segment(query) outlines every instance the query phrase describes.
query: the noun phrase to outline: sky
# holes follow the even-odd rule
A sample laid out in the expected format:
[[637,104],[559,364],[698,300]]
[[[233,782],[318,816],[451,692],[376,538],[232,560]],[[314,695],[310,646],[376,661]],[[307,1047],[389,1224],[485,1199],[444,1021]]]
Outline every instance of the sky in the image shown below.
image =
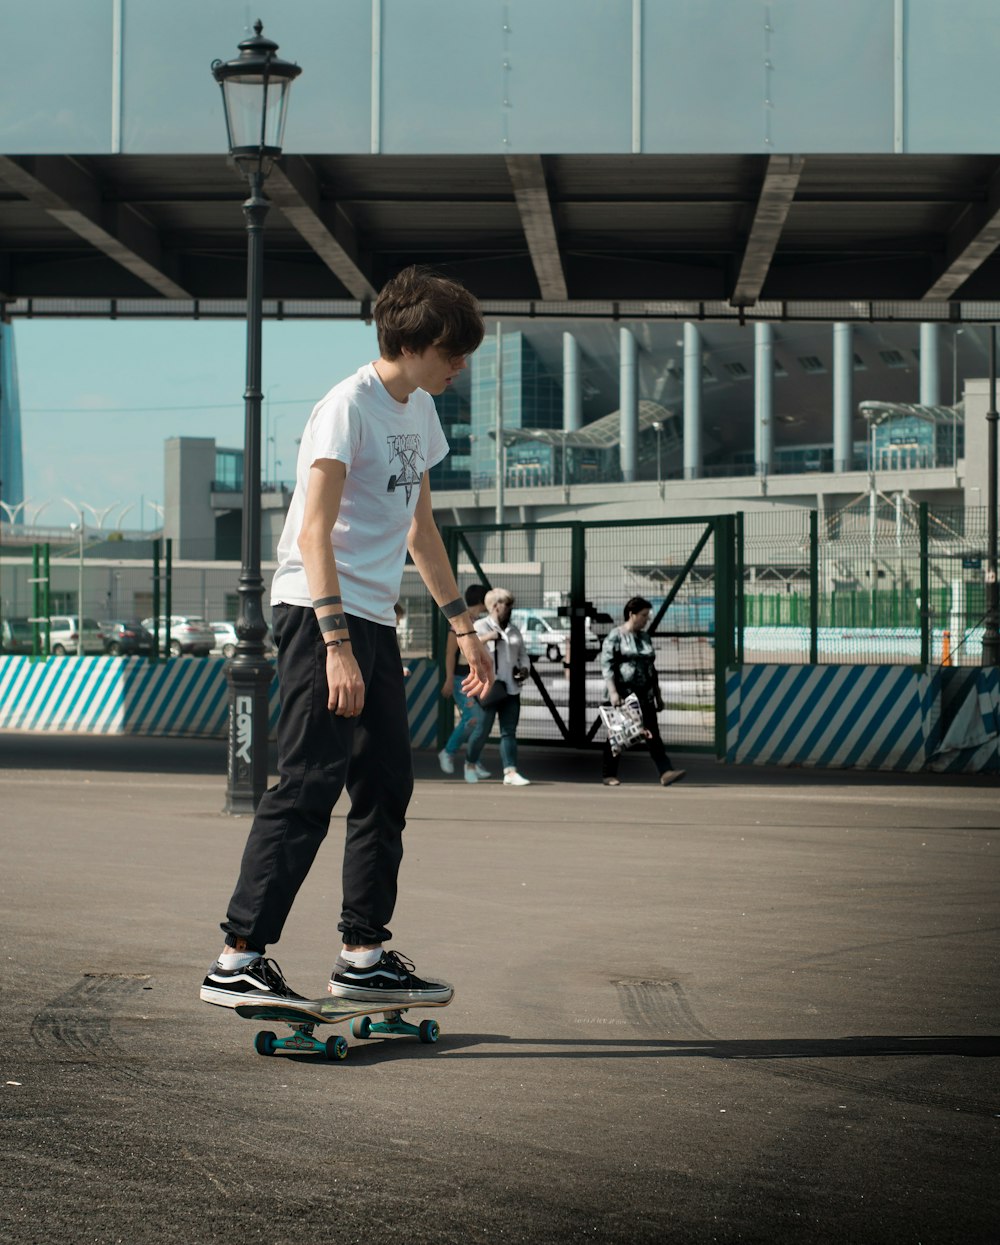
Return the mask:
[[[96,508],[114,507],[104,520],[106,529],[116,524],[123,507],[133,505],[121,525],[128,530],[150,530],[160,523],[149,502],[163,502],[163,442],[173,436],[213,436],[221,447],[242,447],[246,333],[244,321],[192,321],[16,319],[13,326],[21,404],[26,510],[30,521],[43,501],[49,503],[38,517],[39,526],[67,527],[75,518],[64,498]],[[378,355],[375,328],[356,321],[264,321],[262,422],[271,424],[276,478],[293,480],[296,444],[314,403],[336,383]]]

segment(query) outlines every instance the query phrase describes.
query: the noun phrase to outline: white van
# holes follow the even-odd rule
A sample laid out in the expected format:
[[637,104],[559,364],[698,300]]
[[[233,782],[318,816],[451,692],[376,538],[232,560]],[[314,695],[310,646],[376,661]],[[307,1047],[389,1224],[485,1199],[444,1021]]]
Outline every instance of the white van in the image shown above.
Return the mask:
[[83,619],[82,638],[79,615],[51,615],[50,620],[50,651],[53,656],[61,656],[80,653],[103,654],[105,650],[104,638],[98,623],[95,619],[87,617]]
[[514,608],[510,618],[524,636],[526,652],[535,658],[544,656],[553,661],[563,661],[570,625],[570,618],[559,615],[555,609],[528,609]]

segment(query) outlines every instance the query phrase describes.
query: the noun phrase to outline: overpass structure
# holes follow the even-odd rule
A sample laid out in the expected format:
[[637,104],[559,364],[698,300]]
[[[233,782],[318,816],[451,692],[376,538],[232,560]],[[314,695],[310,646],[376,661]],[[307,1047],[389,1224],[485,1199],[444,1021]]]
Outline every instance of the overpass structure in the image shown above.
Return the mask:
[[283,161],[266,186],[276,208],[267,228],[266,313],[276,316],[364,317],[381,282],[408,262],[428,262],[465,280],[491,315],[703,319],[984,321],[1000,317],[1000,155],[998,147],[1000,20],[993,0],[839,0],[697,0],[262,0],[251,15],[243,4],[176,0],[167,10],[143,0],[41,0],[29,7],[1,0],[7,66],[0,110],[0,300],[5,315],[241,315],[245,285],[244,184],[226,157],[221,104],[208,64],[231,54],[253,16],[304,71],[293,91]]

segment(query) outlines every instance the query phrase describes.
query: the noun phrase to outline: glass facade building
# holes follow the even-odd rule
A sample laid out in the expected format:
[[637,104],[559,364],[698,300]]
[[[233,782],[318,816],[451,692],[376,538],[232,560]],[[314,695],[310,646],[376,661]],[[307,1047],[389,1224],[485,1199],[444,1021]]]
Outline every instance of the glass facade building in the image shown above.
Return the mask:
[[[451,471],[463,473],[462,483],[456,480],[449,487],[493,487],[496,471],[496,440],[490,434],[495,431],[497,422],[497,339],[488,336],[471,360],[470,396],[467,413],[457,426],[469,439],[454,442],[442,410],[442,399],[436,399],[452,447]],[[504,429],[561,428],[563,400],[561,378],[550,373],[538,353],[521,331],[504,333],[502,340],[502,421]],[[552,446],[527,443],[508,447],[506,452],[507,478],[530,484],[552,482],[555,464],[555,450]],[[459,396],[450,393],[442,396],[447,403]]]
[[213,484],[213,490],[219,492],[243,492],[243,450],[217,448],[215,454],[215,472]]

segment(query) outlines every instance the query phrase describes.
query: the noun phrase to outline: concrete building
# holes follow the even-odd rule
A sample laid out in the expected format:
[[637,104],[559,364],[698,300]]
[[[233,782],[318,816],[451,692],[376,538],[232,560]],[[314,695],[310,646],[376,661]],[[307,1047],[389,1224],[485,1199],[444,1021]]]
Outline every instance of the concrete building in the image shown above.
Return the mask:
[[[709,514],[787,506],[834,512],[871,490],[874,467],[878,490],[940,505],[982,505],[985,493],[967,480],[963,391],[967,377],[985,374],[988,330],[974,326],[930,334],[920,325],[775,325],[763,344],[754,328],[711,323],[606,325],[566,321],[559,323],[501,322],[503,352],[501,416],[505,515],[510,520],[598,519]],[[430,474],[441,522],[488,523],[496,518],[497,341],[493,325],[457,386],[437,400],[452,453]],[[165,534],[174,538],[177,557],[237,558],[243,451],[218,448],[211,440],[183,438],[167,441],[165,460]],[[291,480],[264,483],[262,548],[272,556],[290,497]]]

